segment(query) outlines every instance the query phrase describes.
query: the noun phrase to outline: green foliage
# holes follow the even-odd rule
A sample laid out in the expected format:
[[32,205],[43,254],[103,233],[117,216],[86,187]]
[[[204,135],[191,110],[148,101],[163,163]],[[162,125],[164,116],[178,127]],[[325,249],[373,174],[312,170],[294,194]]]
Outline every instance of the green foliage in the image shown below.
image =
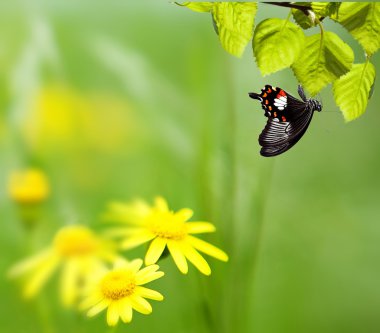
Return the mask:
[[[310,10],[306,10],[304,11],[297,9],[294,8],[291,10],[293,18],[295,21],[301,28],[306,29],[316,26],[317,22],[315,21],[315,17],[314,13]],[[311,9],[310,7],[310,3],[304,2],[300,2],[296,4],[299,5],[303,5],[306,7]]]
[[[346,120],[352,120],[363,114],[370,94],[367,83],[371,81],[373,65],[368,62],[370,57],[380,48],[380,3],[372,2],[276,2],[265,4],[291,8],[291,14],[297,25],[289,21],[276,18],[268,18],[259,23],[253,32],[252,47],[257,64],[263,76],[291,67],[297,79],[312,95],[316,94],[328,84],[333,82],[335,99]],[[225,50],[236,56],[241,56],[247,43],[252,37],[252,30],[257,9],[257,3],[239,2],[187,2],[182,5],[194,11],[212,13],[214,27]],[[323,24],[328,19],[334,20],[343,26],[361,45],[366,53],[368,65],[356,65],[352,68],[354,57],[351,47],[342,41],[339,36],[332,32],[324,31]],[[339,88],[344,84],[350,84],[360,97],[359,101],[347,103],[345,91],[352,91]],[[301,29],[305,30],[314,27],[319,27],[320,33],[305,37]]]
[[355,119],[362,115],[365,111],[371,90],[374,84],[375,76],[375,67],[368,61],[363,64],[354,64],[350,72],[336,80],[333,85],[333,89],[335,101],[342,111],[343,114],[346,121],[350,121]]
[[215,28],[224,49],[231,54],[238,57],[242,55],[246,46],[252,38],[253,32],[254,20],[257,9],[257,3],[251,2],[217,2],[213,3],[207,2],[200,2],[196,3],[192,2],[188,2],[181,5],[198,12],[211,12]]
[[313,95],[317,94],[323,87],[332,82],[349,71],[352,65],[354,57],[352,49],[339,38],[335,33],[330,32],[326,32],[323,34],[318,34],[306,37],[305,47],[300,56],[293,65],[292,67],[297,78],[306,89]]
[[314,2],[310,3],[306,2],[297,2],[297,5],[303,5],[309,9],[304,10],[296,9],[292,8],[292,14],[294,19],[298,25],[304,29],[308,29],[317,25],[319,21],[326,17],[331,16],[337,17],[339,8],[341,3],[339,2]]
[[293,18],[299,26],[303,29],[307,29],[317,26],[319,21],[320,21],[327,16],[337,15],[341,2],[297,2],[296,4],[299,6],[305,6],[305,9],[303,10],[293,8],[292,11]]
[[253,51],[256,58],[257,64],[263,75],[269,74],[291,66],[300,53],[304,43],[304,35],[301,29],[296,25],[288,21],[275,18],[263,20],[256,28],[253,38]]
[[225,50],[235,56],[240,57],[249,41],[251,40],[253,33],[254,18],[257,10],[257,3],[219,2],[221,3],[215,3],[213,10],[213,18],[218,31],[220,41]]
[[182,4],[178,3],[176,3],[177,5],[186,7],[194,11],[199,12],[211,12],[212,8],[213,8],[214,4],[213,2],[186,2]]
[[305,30],[310,28],[316,26],[316,23],[310,15],[306,15],[300,10],[296,9],[292,9],[292,14],[294,19],[299,26]]
[[342,2],[312,2],[311,4],[312,10],[318,17],[320,19],[323,17],[327,17],[336,16],[338,13],[341,3]]
[[379,49],[380,45],[380,3],[372,2],[360,3],[349,2],[347,3],[342,3],[339,10],[339,15],[336,20],[348,30],[352,35],[363,47],[368,55],[371,55]]

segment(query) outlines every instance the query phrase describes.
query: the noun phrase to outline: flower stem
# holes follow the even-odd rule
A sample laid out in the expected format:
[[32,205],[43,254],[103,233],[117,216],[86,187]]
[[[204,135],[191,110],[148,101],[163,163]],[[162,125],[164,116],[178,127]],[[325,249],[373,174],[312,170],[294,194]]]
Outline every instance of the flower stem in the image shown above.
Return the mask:
[[110,327],[107,332],[108,333],[116,333],[118,329],[118,327],[121,325],[115,325],[117,326]]
[[46,296],[41,294],[36,301],[36,310],[41,321],[42,328],[42,332],[45,333],[55,333],[56,331],[52,323],[50,309],[49,303],[47,299],[46,300]]
[[254,239],[253,244],[250,249],[250,253],[252,253],[251,266],[250,270],[246,274],[247,287],[246,291],[247,299],[245,309],[246,312],[244,317],[246,318],[244,324],[246,325],[241,330],[247,332],[252,331],[249,319],[254,317],[252,314],[253,306],[256,300],[255,297],[257,288],[256,287],[257,276],[264,232],[265,212],[269,197],[274,168],[275,160],[271,160],[269,165],[265,169],[265,177],[262,177],[263,181],[258,187],[259,196],[255,198],[256,202],[256,216],[257,224],[252,237]]

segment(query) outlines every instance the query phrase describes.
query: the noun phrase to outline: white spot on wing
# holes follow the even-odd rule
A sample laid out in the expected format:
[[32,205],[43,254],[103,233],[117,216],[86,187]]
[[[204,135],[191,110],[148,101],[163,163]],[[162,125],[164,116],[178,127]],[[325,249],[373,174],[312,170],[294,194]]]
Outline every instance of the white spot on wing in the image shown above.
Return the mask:
[[275,98],[277,99],[274,99],[274,104],[277,105],[275,104],[282,105],[286,105],[286,101],[279,99]]
[[280,110],[284,110],[284,109],[287,105],[287,98],[283,96],[279,97],[281,98],[275,98],[274,101],[274,106],[275,106]]

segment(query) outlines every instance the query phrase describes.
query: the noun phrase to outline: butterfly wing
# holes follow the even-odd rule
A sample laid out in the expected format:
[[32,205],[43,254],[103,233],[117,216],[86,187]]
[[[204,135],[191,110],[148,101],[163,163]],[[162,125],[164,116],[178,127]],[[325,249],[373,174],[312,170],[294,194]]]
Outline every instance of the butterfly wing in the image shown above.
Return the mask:
[[269,157],[278,155],[288,150],[297,143],[306,131],[311,121],[314,111],[304,107],[303,110],[293,114],[294,116],[284,123],[275,118],[269,118],[265,127],[259,137],[259,143],[262,147],[260,153],[262,156]]
[[285,122],[294,117],[301,111],[303,111],[306,107],[306,102],[298,99],[289,94],[280,88],[269,85],[266,85],[262,90],[260,94],[254,93],[249,93],[249,96],[260,101],[266,117],[271,118],[277,118],[281,122]]

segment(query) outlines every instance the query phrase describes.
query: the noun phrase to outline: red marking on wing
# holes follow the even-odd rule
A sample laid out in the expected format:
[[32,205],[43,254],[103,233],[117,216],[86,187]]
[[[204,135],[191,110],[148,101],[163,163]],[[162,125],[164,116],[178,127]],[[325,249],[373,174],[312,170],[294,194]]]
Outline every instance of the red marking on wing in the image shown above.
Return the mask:
[[286,97],[286,95],[285,91],[281,89],[279,93],[278,93],[276,97],[279,98],[282,96]]

